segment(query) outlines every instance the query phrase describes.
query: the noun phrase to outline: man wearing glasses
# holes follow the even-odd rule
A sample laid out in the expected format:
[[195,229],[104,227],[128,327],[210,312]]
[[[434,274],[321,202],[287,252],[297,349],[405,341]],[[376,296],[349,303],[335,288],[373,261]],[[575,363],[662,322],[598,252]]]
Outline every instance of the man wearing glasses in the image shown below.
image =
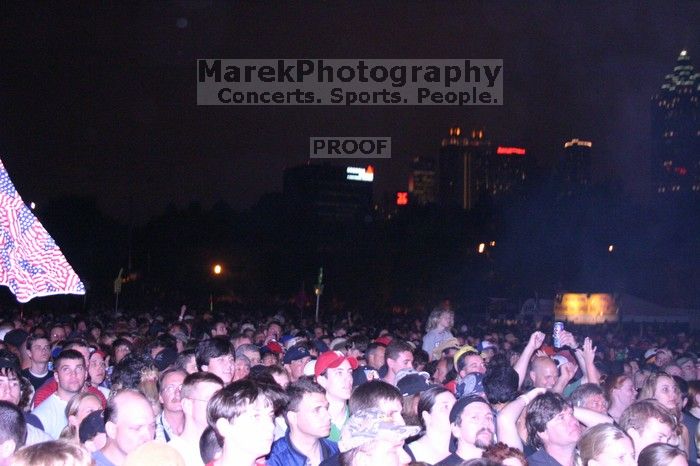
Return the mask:
[[156,439],[167,442],[173,437],[181,434],[183,430],[185,419],[181,403],[181,390],[183,382],[187,375],[184,371],[178,370],[167,370],[161,374],[159,382],[159,401],[162,407],[162,412],[156,419]]
[[197,372],[186,376],[182,382],[179,396],[182,412],[184,416],[184,426],[181,434],[172,436],[168,443],[180,453],[188,466],[194,466],[203,465],[199,447],[200,438],[207,425],[207,403],[214,394],[224,386],[222,380],[211,372]]

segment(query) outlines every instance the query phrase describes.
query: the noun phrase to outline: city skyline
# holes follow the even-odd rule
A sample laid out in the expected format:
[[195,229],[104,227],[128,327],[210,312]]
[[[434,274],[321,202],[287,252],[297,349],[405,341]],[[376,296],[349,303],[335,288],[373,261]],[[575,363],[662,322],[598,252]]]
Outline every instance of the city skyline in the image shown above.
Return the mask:
[[[40,202],[67,194],[95,197],[106,212],[124,221],[132,208],[139,222],[162,211],[171,202],[182,207],[195,199],[209,206],[219,198],[240,209],[250,207],[266,192],[282,192],[283,170],[307,161],[309,136],[391,136],[393,159],[372,161],[377,171],[375,198],[406,188],[412,159],[419,156],[436,156],[446,128],[483,126],[495,140],[524,148],[543,165],[552,167],[564,141],[578,138],[595,142],[594,179],[619,178],[629,192],[640,196],[648,186],[650,149],[650,97],[656,93],[683,48],[696,63],[700,54],[700,6],[695,2],[647,2],[642,10],[634,1],[601,6],[559,4],[541,1],[525,9],[508,2],[419,4],[362,2],[329,6],[310,2],[302,8],[284,4],[271,11],[263,6],[186,2],[170,5],[113,6],[67,12],[38,5],[10,8],[2,24],[9,36],[2,49],[0,135],[0,155],[25,199]],[[195,107],[195,66],[197,58],[368,57],[384,58],[503,58],[505,104],[501,107],[353,107],[349,108]]]

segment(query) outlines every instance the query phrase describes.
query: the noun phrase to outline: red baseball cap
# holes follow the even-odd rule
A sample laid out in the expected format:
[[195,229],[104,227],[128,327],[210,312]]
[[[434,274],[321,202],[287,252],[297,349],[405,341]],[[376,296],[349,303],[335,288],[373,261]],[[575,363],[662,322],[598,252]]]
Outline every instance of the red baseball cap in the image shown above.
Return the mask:
[[270,340],[265,346],[268,350],[279,355],[283,353],[284,349],[280,343],[274,340]]
[[350,363],[352,370],[356,369],[358,366],[357,358],[345,356],[341,351],[328,351],[319,355],[315,365],[315,376],[317,377],[330,368],[336,368],[346,360]]
[[383,336],[378,338],[377,337],[374,341],[375,343],[379,343],[384,345],[387,346],[391,343],[392,339],[390,336],[386,335]]

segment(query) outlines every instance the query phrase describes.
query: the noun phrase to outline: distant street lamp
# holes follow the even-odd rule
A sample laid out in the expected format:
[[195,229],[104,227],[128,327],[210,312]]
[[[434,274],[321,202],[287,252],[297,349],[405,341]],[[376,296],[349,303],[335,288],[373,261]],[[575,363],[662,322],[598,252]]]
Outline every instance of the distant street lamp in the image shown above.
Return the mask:
[[478,247],[478,252],[479,254],[483,254],[485,251],[485,243],[480,243]]
[[[219,276],[221,275],[223,271],[223,267],[219,264],[215,264],[212,269],[214,276]],[[210,292],[209,300],[209,304],[210,312],[213,312],[213,292],[214,291]]]
[[611,253],[614,251],[614,244],[613,246],[612,244],[608,246],[608,252]]

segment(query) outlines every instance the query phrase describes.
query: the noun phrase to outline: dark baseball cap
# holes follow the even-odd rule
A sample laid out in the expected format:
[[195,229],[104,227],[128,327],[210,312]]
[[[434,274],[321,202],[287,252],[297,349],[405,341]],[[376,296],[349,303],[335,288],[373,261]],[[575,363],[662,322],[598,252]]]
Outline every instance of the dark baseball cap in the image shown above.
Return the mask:
[[435,386],[429,383],[429,374],[426,372],[419,372],[412,369],[402,369],[397,374],[396,386],[403,396],[408,396],[415,395]]
[[103,410],[98,410],[92,412],[85,417],[81,423],[78,430],[80,442],[83,443],[94,438],[99,433],[105,433],[105,424],[103,416]]
[[159,371],[163,371],[176,362],[178,355],[177,351],[171,348],[165,348],[158,353],[154,358],[154,362]]
[[294,361],[302,359],[306,357],[310,357],[309,351],[305,346],[301,345],[297,345],[290,348],[285,354],[283,360],[283,364],[289,364]]
[[7,349],[0,350],[3,354],[0,354],[0,369],[7,368],[12,369],[16,373],[20,373],[20,363],[19,358]]
[[490,407],[490,405],[487,400],[480,396],[476,395],[470,395],[465,397],[459,398],[452,408],[449,415],[449,420],[451,424],[455,423],[456,421],[461,415],[463,411],[469,404],[479,402],[483,403]]
[[5,342],[12,345],[16,348],[20,349],[26,341],[29,335],[27,332],[21,329],[14,329],[5,334],[4,340]]

